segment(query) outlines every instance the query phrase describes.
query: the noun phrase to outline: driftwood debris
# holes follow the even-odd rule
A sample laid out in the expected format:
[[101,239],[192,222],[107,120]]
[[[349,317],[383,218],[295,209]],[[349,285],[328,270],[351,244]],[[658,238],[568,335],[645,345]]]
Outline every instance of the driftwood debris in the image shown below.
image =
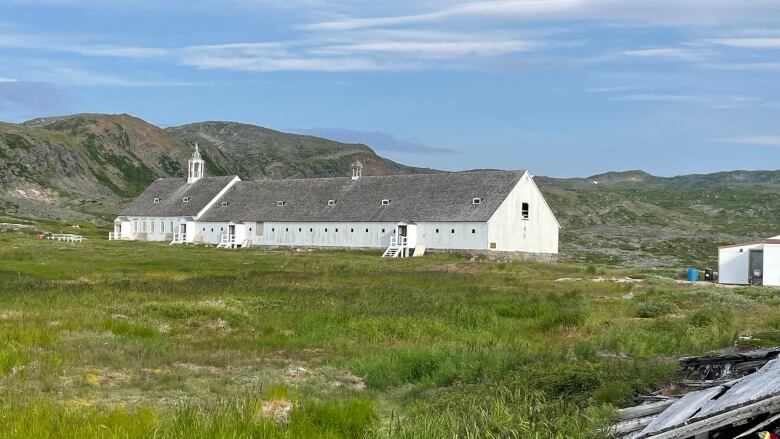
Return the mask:
[[659,396],[648,397],[642,405],[618,410],[618,422],[607,431],[612,438],[640,439],[705,438],[714,439],[744,437],[752,432],[763,430],[773,431],[780,426],[780,348],[755,350],[750,352],[720,352],[704,357],[687,357],[680,360],[681,367],[686,373],[686,378],[675,386],[682,394],[665,399]]

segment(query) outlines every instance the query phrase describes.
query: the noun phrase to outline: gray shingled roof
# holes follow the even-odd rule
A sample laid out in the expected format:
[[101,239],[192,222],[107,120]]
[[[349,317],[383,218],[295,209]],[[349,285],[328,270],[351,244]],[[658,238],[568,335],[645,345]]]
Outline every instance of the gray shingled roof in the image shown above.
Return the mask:
[[[151,185],[122,211],[119,215],[132,216],[195,216],[223,189],[233,180],[236,176],[224,176],[220,177],[208,177],[202,178],[188,185],[186,179],[176,178],[163,178],[155,180]],[[191,197],[190,202],[183,202],[183,197]],[[159,203],[154,203],[154,198],[160,198]]]
[[[387,222],[410,221],[487,221],[522,177],[525,171],[480,171],[474,172],[384,176],[366,176],[354,181],[350,177],[340,178],[296,179],[237,182],[221,199],[201,217],[201,221],[376,221]],[[471,204],[474,197],[482,198],[482,203],[478,205]],[[384,198],[392,201],[386,207],[381,204]],[[284,207],[277,206],[277,201],[285,201]],[[332,206],[327,205],[329,200],[335,200],[336,204]],[[223,202],[229,203],[226,207],[222,207]]]

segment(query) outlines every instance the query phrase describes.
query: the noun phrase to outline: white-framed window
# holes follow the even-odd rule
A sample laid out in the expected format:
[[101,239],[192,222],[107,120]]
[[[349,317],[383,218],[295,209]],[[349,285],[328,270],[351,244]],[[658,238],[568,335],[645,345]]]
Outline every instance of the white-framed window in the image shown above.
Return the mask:
[[257,222],[256,225],[255,233],[257,236],[261,236],[263,235],[264,227],[264,223],[262,222]]
[[222,202],[221,203],[221,207],[227,207],[229,206],[229,202],[224,201]]
[[529,219],[530,215],[529,203],[525,202],[524,201],[521,205],[521,215],[522,219],[527,220]]
[[337,202],[338,201],[334,200],[330,199],[332,200],[328,200],[328,206],[335,206]]
[[161,220],[160,223],[160,231],[161,233],[165,233],[166,232],[165,227],[165,221]]
[[143,221],[142,222],[141,226],[142,228],[141,230],[144,234],[147,230],[147,221],[145,220]]
[[182,201],[185,203],[188,203],[191,199],[191,197],[187,196],[188,197],[183,197]]
[[481,204],[482,202],[482,198],[476,197],[472,199],[472,204],[477,205]]
[[169,223],[170,228],[169,226],[170,232],[174,232],[174,223],[175,222],[171,221]]
[[155,233],[155,222],[156,221],[152,220],[150,222],[150,231],[151,233]]
[[133,220],[132,223],[132,229],[133,233],[137,233],[138,231],[138,220]]
[[282,200],[278,200],[280,201],[277,201],[277,207],[281,207],[285,205],[286,203],[286,202]]
[[156,204],[160,202],[160,198],[159,197],[155,197],[153,200],[154,203]]
[[391,200],[387,199],[383,199],[381,202],[381,205],[385,206],[390,204]]

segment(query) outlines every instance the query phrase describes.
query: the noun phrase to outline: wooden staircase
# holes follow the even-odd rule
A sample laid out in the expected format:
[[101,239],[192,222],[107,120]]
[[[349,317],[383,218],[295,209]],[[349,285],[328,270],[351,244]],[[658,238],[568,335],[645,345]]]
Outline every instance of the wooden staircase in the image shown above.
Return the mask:
[[397,236],[393,236],[389,247],[385,251],[382,255],[383,258],[388,257],[405,257],[405,250],[407,242],[407,238],[402,236],[399,243]]

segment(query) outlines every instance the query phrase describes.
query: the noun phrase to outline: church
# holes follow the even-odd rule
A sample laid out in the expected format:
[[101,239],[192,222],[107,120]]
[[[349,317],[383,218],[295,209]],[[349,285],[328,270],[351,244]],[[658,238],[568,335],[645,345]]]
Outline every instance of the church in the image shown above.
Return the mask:
[[162,178],[155,181],[122,211],[116,219],[109,239],[126,240],[165,241],[174,244],[204,243],[226,248],[257,246],[380,249],[384,251],[383,256],[404,257],[421,250],[455,250],[521,253],[531,255],[557,255],[560,224],[528,171],[481,171],[381,176],[363,176],[361,163],[353,163],[352,177],[243,181],[238,176],[204,177],[204,164],[197,146],[189,162],[187,178]]

